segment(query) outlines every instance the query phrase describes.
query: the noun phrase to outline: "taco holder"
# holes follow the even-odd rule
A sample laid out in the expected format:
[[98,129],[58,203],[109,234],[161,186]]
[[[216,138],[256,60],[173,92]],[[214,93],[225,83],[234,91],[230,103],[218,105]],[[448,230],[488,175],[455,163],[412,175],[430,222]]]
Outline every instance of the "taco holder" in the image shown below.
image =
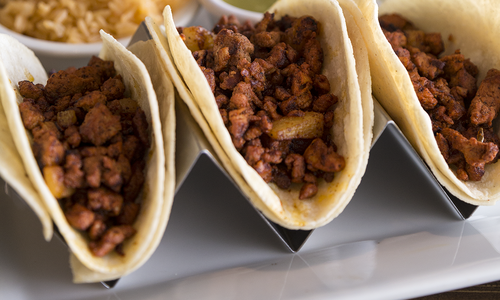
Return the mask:
[[[204,135],[202,130],[192,116],[187,106],[176,92],[176,101],[175,105],[176,115],[176,152],[175,156],[176,172],[175,195],[181,186],[191,179],[188,175],[200,163],[206,166],[207,162],[212,165],[228,179],[240,193],[242,197],[247,198],[226,171]],[[377,142],[382,135],[387,135],[396,140],[401,148],[411,159],[413,163],[426,170],[425,174],[439,187],[441,198],[447,202],[454,210],[460,219],[465,220],[471,217],[478,207],[459,200],[440,184],[427,166],[408,141],[397,125],[374,97],[374,118],[373,135],[371,149],[377,145],[382,146],[383,144]],[[262,219],[292,253],[298,252],[303,246],[314,230],[291,230],[283,227],[269,220],[259,211],[255,209]],[[139,41],[146,41],[152,39],[146,26],[143,21],[130,41],[129,46]],[[21,199],[17,192],[5,183],[5,190],[7,195],[13,196]],[[120,279],[100,282],[106,288],[113,288]],[[64,240],[54,225],[56,235],[64,244]],[[369,160],[377,157],[370,156]]]

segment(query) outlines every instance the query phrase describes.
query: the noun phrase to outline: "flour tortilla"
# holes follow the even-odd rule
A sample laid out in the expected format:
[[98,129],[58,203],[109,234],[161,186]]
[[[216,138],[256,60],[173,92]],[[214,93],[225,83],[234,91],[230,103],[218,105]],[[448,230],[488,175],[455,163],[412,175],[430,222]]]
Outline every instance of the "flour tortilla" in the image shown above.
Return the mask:
[[44,84],[47,79],[39,60],[19,54],[19,49],[27,50],[15,40],[8,40],[17,47],[3,47],[0,51],[0,55],[11,59],[2,59],[5,70],[6,79],[10,84],[8,97],[2,97],[2,102],[11,132],[27,173],[57,228],[66,241],[72,256],[71,263],[75,282],[89,282],[114,279],[129,273],[141,266],[152,254],[158,245],[166,225],[173,199],[175,176],[173,171],[174,165],[173,150],[175,119],[160,123],[160,113],[164,117],[172,117],[174,91],[169,82],[162,82],[160,91],[162,96],[162,110],[159,110],[157,98],[147,70],[141,61],[108,34],[101,32],[103,47],[99,55],[102,59],[114,61],[116,70],[122,77],[132,99],[137,99],[139,105],[145,112],[151,134],[151,147],[147,155],[146,178],[142,195],[143,199],[140,214],[133,225],[137,232],[133,237],[124,242],[125,257],[113,252],[101,258],[93,256],[89,249],[87,238],[69,225],[57,200],[53,197],[43,179],[42,174],[33,155],[30,143],[31,137],[23,126],[18,107],[22,99],[17,89],[17,83],[21,80],[28,80]]
[[[415,148],[430,168],[435,176],[444,187],[459,199],[474,205],[493,205],[500,197],[500,163],[486,165],[485,174],[481,181],[462,181],[458,179],[441,154],[433,134],[430,118],[421,106],[407,72],[387,41],[379,25],[378,16],[390,13],[398,13],[412,22],[418,28],[426,32],[441,32],[445,46],[444,55],[453,54],[456,49],[460,49],[463,55],[479,67],[478,85],[490,68],[500,68],[500,40],[496,34],[500,29],[500,6],[495,1],[481,0],[463,0],[459,1],[443,0],[439,1],[427,0],[385,0],[379,8],[374,0],[355,0],[363,14],[364,19],[359,21],[369,52],[374,95],[395,120]],[[494,126],[498,134],[498,121]]]
[[[44,238],[48,241],[52,238],[53,232],[52,220],[40,196],[31,182],[25,171],[21,157],[18,152],[10,131],[6,115],[3,108],[2,102],[0,100],[0,147],[1,151],[0,160],[0,175],[9,186],[12,187],[34,212],[41,222]],[[7,75],[7,71],[5,65],[10,61],[17,61],[11,55],[24,57],[25,60],[29,60],[38,62],[26,70],[30,74],[34,74],[42,80],[46,80],[47,77],[44,70],[32,51],[23,46],[10,36],[4,35],[0,35],[0,49],[11,47],[13,52],[7,53],[0,51],[0,99],[11,98],[14,92],[11,85],[10,79]],[[19,78],[25,76],[25,72],[21,72]]]
[[[235,148],[220,116],[214,97],[206,80],[188,48],[184,44],[175,27],[169,7],[164,10],[165,32],[168,40],[164,42],[166,50],[170,54],[175,66],[174,77],[179,75],[193,98],[184,99],[206,135],[216,137],[216,142],[211,142],[226,169],[252,204],[273,222],[290,229],[312,229],[325,225],[342,212],[352,197],[366,169],[373,117],[369,76],[368,62],[364,43],[356,43],[356,49],[362,50],[353,52],[353,47],[349,38],[345,19],[337,2],[324,0],[306,1],[277,1],[269,11],[274,13],[278,19],[287,14],[293,16],[311,15],[321,23],[320,39],[324,53],[324,65],[322,73],[328,77],[332,88],[331,92],[339,98],[339,105],[335,112],[335,122],[331,133],[338,148],[338,152],[346,159],[346,168],[337,174],[333,182],[329,183],[320,181],[318,194],[309,200],[298,200],[300,186],[296,185],[289,190],[282,190],[272,183],[267,185],[254,169],[248,165],[244,158]],[[363,72],[363,81],[361,90],[356,67],[357,62],[359,72]],[[363,54],[358,62],[354,60],[354,54]]]

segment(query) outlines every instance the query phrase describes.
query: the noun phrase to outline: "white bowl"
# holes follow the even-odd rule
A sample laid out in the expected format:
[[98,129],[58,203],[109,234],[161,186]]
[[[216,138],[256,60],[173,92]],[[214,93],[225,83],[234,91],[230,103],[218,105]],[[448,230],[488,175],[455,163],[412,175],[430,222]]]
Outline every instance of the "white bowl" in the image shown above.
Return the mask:
[[[242,23],[249,19],[254,24],[258,22],[263,19],[263,14],[256,12],[239,8],[229,4],[221,0],[200,0],[200,2],[208,12],[210,12],[217,20],[223,15],[234,15]],[[249,0],[247,1],[253,1]]]
[[[0,24],[0,33],[7,34],[15,38],[32,50],[39,59],[47,71],[58,70],[65,69],[72,66],[77,67],[85,66],[93,55],[98,55],[102,47],[102,43],[74,44],[59,42],[55,42],[33,38],[28,36],[17,33]],[[200,4],[195,0],[190,0],[190,2],[175,13],[174,18],[180,26],[185,26],[194,16],[198,10]],[[119,42],[126,46],[129,42],[131,37],[119,39]]]
[[[98,55],[103,43],[74,44],[59,42],[48,41],[31,37],[17,33],[0,24],[0,32],[9,35],[13,37],[32,50],[41,62],[46,70],[48,71],[65,69],[72,66],[79,67],[86,65],[91,57],[94,55]],[[130,38],[119,39],[120,43],[127,45],[130,39]]]

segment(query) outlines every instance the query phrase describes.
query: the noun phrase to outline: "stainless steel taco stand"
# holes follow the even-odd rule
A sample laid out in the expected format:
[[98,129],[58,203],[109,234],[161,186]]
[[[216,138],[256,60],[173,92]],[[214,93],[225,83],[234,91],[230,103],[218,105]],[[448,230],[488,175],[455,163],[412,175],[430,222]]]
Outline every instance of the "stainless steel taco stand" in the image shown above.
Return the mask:
[[[384,134],[389,134],[399,141],[403,150],[407,152],[413,159],[415,163],[425,168],[427,175],[437,183],[441,191],[443,198],[449,202],[456,211],[461,219],[465,220],[471,217],[476,210],[478,206],[469,204],[459,199],[453,195],[444,187],[437,180],[427,165],[417,153],[406,138],[397,125],[378,102],[374,97],[374,106],[375,122],[373,130],[373,136],[372,147],[374,147],[379,138]],[[371,157],[368,159],[377,159],[372,157]]]

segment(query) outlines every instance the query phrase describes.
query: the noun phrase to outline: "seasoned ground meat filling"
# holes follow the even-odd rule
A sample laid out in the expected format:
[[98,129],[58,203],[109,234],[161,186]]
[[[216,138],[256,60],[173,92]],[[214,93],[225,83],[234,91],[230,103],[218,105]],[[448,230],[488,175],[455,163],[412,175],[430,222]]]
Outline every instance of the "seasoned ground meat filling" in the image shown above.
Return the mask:
[[181,35],[204,74],[213,93],[222,118],[232,138],[233,144],[246,160],[261,176],[265,182],[273,182],[281,188],[288,189],[293,184],[303,184],[298,198],[303,199],[314,197],[318,190],[318,181],[322,178],[328,182],[333,180],[334,173],[342,170],[346,164],[344,158],[336,153],[336,147],[331,138],[331,128],[333,124],[333,112],[338,101],[336,96],[330,93],[330,82],[321,72],[323,65],[323,50],[317,36],[321,26],[314,18],[307,16],[298,18],[286,16],[276,21],[273,14],[265,13],[264,18],[253,27],[248,21],[242,25],[233,17],[222,17],[211,33],[200,27],[178,28]]
[[89,248],[95,256],[103,256],[113,250],[122,255],[121,242],[135,234],[135,230],[132,226],[138,214],[141,204],[137,198],[144,182],[144,156],[149,146],[148,124],[144,113],[135,101],[125,96],[125,87],[120,76],[116,74],[113,62],[102,60],[94,56],[86,67],[78,69],[72,68],[52,74],[45,86],[27,81],[19,81],[19,90],[24,99],[19,106],[24,125],[33,134],[33,151],[49,189],[60,202],[68,221],[75,229],[87,232],[90,241]]
[[455,168],[457,177],[461,180],[480,181],[484,173],[485,165],[496,162],[499,154],[500,140],[493,130],[492,123],[497,116],[500,109],[500,70],[490,69],[481,84],[477,87],[478,68],[457,49],[454,54],[439,58],[439,54],[444,51],[444,45],[440,33],[426,33],[414,27],[412,23],[396,14],[380,16],[379,21],[386,37],[395,52],[409,73],[413,86],[422,106],[428,113],[432,122],[434,134],[441,153],[449,165]]

